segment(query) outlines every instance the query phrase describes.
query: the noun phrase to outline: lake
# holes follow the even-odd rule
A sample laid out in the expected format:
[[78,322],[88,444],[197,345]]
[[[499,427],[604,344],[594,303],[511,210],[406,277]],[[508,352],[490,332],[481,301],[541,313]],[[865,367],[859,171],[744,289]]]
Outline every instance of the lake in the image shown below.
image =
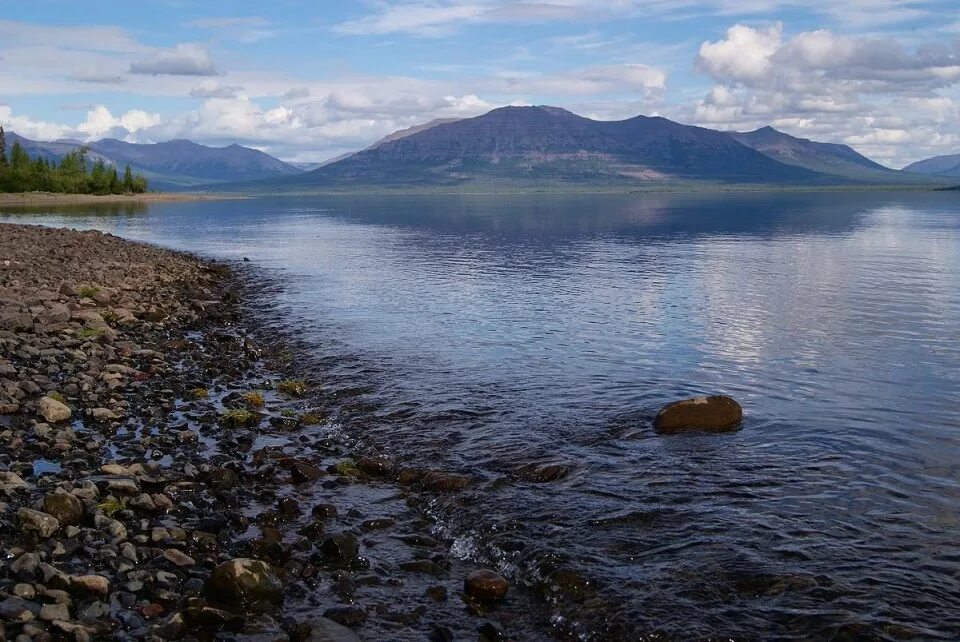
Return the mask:
[[[472,474],[482,481],[465,498],[438,500],[431,508],[458,556],[495,564],[516,582],[543,592],[557,629],[598,639],[708,636],[796,639],[815,637],[957,639],[960,628],[960,193],[837,193],[292,197],[0,214],[0,220],[89,228],[220,258],[250,258],[250,271],[282,285],[262,292],[263,324],[294,336],[331,390],[356,399],[342,409],[342,428],[406,461]],[[744,405],[745,423],[736,433],[657,436],[649,421],[667,401],[705,393],[728,393]],[[570,469],[562,480],[531,482],[529,471],[551,463]]]

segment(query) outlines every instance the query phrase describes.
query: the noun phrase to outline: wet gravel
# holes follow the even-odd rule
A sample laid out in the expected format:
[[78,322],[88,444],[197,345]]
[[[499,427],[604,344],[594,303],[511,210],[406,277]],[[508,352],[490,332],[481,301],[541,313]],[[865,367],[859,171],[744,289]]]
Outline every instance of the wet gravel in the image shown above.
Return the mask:
[[256,295],[257,284],[237,277],[231,267],[98,233],[0,224],[0,640],[182,639],[319,640],[541,640],[549,624],[538,620],[529,597],[511,589],[503,578],[456,557],[431,516],[432,502],[470,502],[471,477],[435,470],[403,467],[340,428],[335,402],[309,374],[300,374],[284,337],[252,338],[256,322],[245,302]]

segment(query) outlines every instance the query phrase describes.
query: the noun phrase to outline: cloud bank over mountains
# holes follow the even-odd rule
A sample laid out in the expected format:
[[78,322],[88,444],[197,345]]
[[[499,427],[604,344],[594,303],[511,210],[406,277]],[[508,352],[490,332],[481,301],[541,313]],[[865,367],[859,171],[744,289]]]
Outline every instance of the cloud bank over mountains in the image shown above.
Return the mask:
[[[733,0],[611,0],[600,5],[584,0],[529,2],[439,0],[361,4],[360,14],[325,15],[305,9],[301,20],[223,15],[181,19],[176,41],[159,42],[146,36],[135,15],[122,23],[55,27],[41,18],[0,21],[0,124],[30,138],[93,140],[111,136],[134,143],[186,138],[209,144],[242,143],[289,160],[319,160],[362,147],[395,130],[435,119],[477,116],[501,105],[556,104],[595,118],[625,118],[642,112],[720,129],[747,130],[769,124],[794,135],[850,144],[865,154],[897,167],[929,155],[960,152],[960,24],[941,20],[950,3],[915,0],[852,0],[848,3]],[[321,38],[342,55],[314,55],[308,44]]]

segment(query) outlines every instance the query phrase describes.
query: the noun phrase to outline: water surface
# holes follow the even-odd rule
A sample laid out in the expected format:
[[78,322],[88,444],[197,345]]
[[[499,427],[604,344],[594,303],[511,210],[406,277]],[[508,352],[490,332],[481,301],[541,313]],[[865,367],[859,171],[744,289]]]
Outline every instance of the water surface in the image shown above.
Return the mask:
[[[520,583],[547,593],[557,631],[607,639],[665,636],[955,638],[960,634],[960,200],[957,194],[809,194],[317,197],[158,204],[101,214],[90,208],[0,215],[0,219],[91,228],[222,258],[250,257],[251,265],[283,280],[281,291],[265,290],[264,323],[291,332],[316,359],[316,375],[344,399],[343,427],[413,463],[471,473],[481,481],[465,500],[438,501],[433,508],[458,555],[496,564]],[[741,401],[747,414],[742,430],[733,434],[656,436],[649,419],[663,402],[701,393],[727,393]],[[572,470],[560,481],[533,483],[523,472],[553,462]]]

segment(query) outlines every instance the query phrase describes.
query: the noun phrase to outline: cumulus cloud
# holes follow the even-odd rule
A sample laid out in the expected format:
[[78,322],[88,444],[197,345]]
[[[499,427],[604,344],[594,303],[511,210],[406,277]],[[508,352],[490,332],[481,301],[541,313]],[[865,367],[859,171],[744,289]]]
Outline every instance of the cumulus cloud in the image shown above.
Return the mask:
[[750,129],[770,123],[795,134],[856,145],[860,151],[893,165],[901,165],[924,150],[953,143],[958,127],[948,116],[955,113],[952,97],[940,93],[953,91],[960,83],[960,42],[929,42],[908,48],[896,39],[842,35],[826,29],[807,31],[785,38],[783,24],[760,27],[733,25],[720,40],[702,43],[695,60],[695,68],[718,82],[694,107],[688,117],[700,124],[729,129]]
[[115,137],[133,142],[137,140],[136,134],[147,130],[161,123],[161,116],[136,109],[128,111],[119,116],[114,116],[107,107],[100,105],[94,107],[87,112],[84,121],[74,126],[43,121],[37,121],[25,116],[14,114],[12,108],[6,105],[0,105],[0,123],[7,129],[25,137],[37,140],[54,140],[66,138],[81,140],[87,142],[98,140],[107,137]]
[[135,74],[189,76],[211,76],[219,74],[207,49],[200,45],[191,43],[181,43],[170,49],[159,50],[147,58],[131,64],[129,71]]

